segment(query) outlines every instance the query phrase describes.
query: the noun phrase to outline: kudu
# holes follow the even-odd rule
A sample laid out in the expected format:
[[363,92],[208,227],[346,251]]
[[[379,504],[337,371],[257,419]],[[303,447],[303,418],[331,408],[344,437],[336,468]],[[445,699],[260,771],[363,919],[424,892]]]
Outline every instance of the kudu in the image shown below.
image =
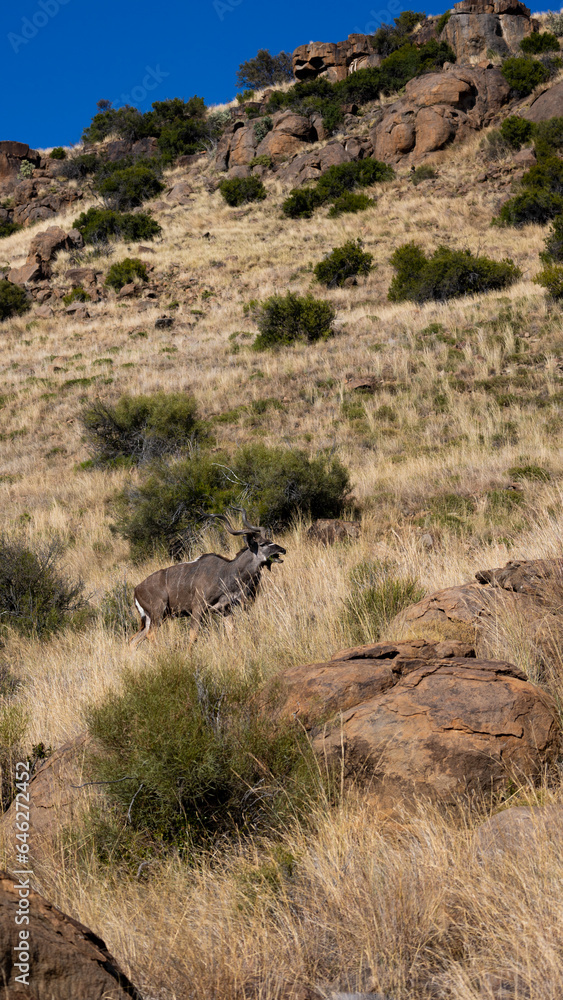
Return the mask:
[[272,562],[284,562],[279,557],[287,551],[267,537],[262,528],[249,524],[245,510],[241,508],[243,529],[235,530],[225,515],[214,515],[215,519],[221,521],[232,535],[244,535],[246,544],[232,560],[215,553],[207,553],[190,562],[182,563],[154,572],[136,587],[134,593],[135,605],[141,616],[141,628],[131,641],[131,646],[135,647],[148,636],[152,636],[164,618],[177,615],[190,615],[192,619],[190,634],[190,645],[194,641],[203,614],[208,610],[226,615],[235,605],[244,605],[254,600],[259,586],[262,568],[266,565],[270,570]]

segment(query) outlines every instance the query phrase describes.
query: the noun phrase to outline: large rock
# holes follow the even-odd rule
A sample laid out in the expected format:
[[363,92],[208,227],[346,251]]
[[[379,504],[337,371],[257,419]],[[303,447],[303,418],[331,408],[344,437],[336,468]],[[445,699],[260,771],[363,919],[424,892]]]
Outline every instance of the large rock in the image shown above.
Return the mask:
[[[36,859],[49,849],[49,843],[56,839],[63,828],[75,820],[86,796],[91,792],[90,786],[80,787],[86,780],[83,776],[84,757],[90,743],[89,735],[84,734],[65,744],[57,750],[37,769],[29,783],[30,799],[30,827],[33,831],[33,841],[31,847],[31,856]],[[0,819],[0,824],[7,843],[15,845],[17,814],[16,804],[14,801]]]
[[563,117],[563,81],[555,85],[538,96],[532,103],[529,109],[520,112],[521,116],[532,122],[537,123],[556,117]]
[[220,170],[230,170],[234,167],[247,166],[256,155],[268,155],[275,162],[279,162],[301,151],[304,145],[318,140],[318,130],[314,123],[307,117],[299,115],[291,111],[282,111],[272,116],[273,128],[259,141],[256,128],[261,119],[256,119],[248,124],[237,122],[228,128],[222,137],[218,145],[215,162],[216,168]]
[[[48,902],[42,895],[21,884],[27,880],[24,875],[12,877],[6,872],[0,872],[0,974],[6,995],[17,1000],[142,1000],[141,995],[123,972],[108,950],[103,940],[83,925]],[[17,924],[15,919],[17,912],[29,914],[29,923]],[[28,980],[18,981],[17,976],[28,976]]]
[[499,71],[491,67],[455,67],[445,72],[428,74],[410,81],[405,88],[405,98],[387,106],[382,117],[370,132],[375,156],[387,162],[398,163],[405,160],[415,163],[455,141],[460,141],[487,124],[509,98],[510,89]]
[[380,65],[381,57],[374,53],[369,35],[359,34],[350,34],[347,40],[336,43],[325,43],[315,42],[300,46],[293,52],[293,71],[297,80],[312,80],[324,74],[330,82],[336,82],[343,79],[350,73],[359,69]]
[[40,155],[36,150],[30,149],[29,144],[8,140],[0,141],[0,184],[5,186],[6,182],[12,182],[18,178],[22,162],[26,160],[32,163],[34,167],[39,166],[41,159]]
[[455,52],[459,63],[475,63],[488,57],[489,49],[503,56],[520,53],[519,45],[522,39],[532,33],[533,25],[530,16],[530,10],[518,0],[463,0],[455,5],[454,9],[441,37],[449,43]]
[[51,262],[61,250],[81,249],[84,245],[83,237],[78,230],[72,230],[68,233],[59,227],[54,226],[37,234],[31,242],[28,255],[28,262],[35,261],[39,263],[47,264]]
[[489,584],[507,591],[530,595],[541,601],[553,595],[555,588],[563,588],[563,559],[559,558],[551,559],[523,560],[511,560],[502,568],[478,571],[476,578],[481,584]]
[[43,280],[46,276],[41,265],[35,262],[25,264],[20,267],[11,269],[8,273],[7,278],[10,282],[19,285],[24,285],[30,282],[35,282]]
[[559,850],[563,844],[563,804],[553,804],[544,806],[528,806],[512,807],[497,813],[480,826],[477,832],[476,840],[480,853],[490,856],[507,854],[516,861],[519,856],[528,857],[531,850],[535,853],[554,843]]
[[511,782],[536,781],[555,766],[561,745],[557,706],[551,697],[527,681],[523,672],[508,662],[475,659],[471,645],[457,642],[429,643],[415,640],[411,642],[383,643],[342,651],[332,661],[290,669],[276,678],[276,685],[263,695],[263,704],[280,716],[293,717],[310,729],[314,748],[320,757],[341,766],[346,777],[367,783],[382,805],[392,805],[425,795],[439,801],[453,802],[461,795],[488,795],[505,790]]

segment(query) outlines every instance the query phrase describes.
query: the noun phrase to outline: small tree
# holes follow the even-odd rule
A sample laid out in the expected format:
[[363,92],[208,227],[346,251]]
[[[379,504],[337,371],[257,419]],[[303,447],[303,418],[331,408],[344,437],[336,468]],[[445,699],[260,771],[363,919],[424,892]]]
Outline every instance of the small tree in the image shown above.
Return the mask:
[[314,272],[319,282],[329,287],[342,286],[347,278],[359,275],[367,275],[373,266],[373,255],[362,250],[362,242],[359,238],[357,241],[352,240],[348,241],[342,246],[336,248],[314,267]]
[[485,257],[477,257],[468,250],[454,250],[441,245],[427,258],[419,245],[411,241],[398,248],[389,260],[396,271],[387,296],[392,301],[410,300],[420,302],[431,300],[444,300],[449,298],[503,288],[513,283],[521,277],[521,270],[509,259],[497,262]]
[[82,412],[82,421],[92,445],[96,463],[112,463],[123,460],[139,463],[187,448],[200,434],[200,425],[197,419],[197,403],[190,394],[161,392],[151,395],[123,396],[113,405],[97,401]]
[[258,89],[268,87],[294,79],[291,53],[282,51],[277,56],[273,56],[267,49],[260,49],[255,57],[245,62],[241,63],[237,72],[237,87],[241,89]]

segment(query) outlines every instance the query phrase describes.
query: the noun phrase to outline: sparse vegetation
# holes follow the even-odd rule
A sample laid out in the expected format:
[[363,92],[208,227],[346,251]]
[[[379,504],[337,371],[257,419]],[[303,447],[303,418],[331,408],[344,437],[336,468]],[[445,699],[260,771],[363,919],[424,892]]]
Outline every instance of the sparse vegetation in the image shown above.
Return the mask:
[[345,600],[341,620],[351,642],[359,644],[374,643],[384,636],[385,627],[400,611],[424,598],[424,591],[417,580],[409,577],[398,577],[394,572],[391,564],[374,561],[364,561],[353,568],[350,574],[350,594]]
[[262,302],[251,303],[251,311],[255,314],[259,332],[253,345],[256,350],[286,346],[298,340],[304,340],[311,342],[328,337],[333,333],[332,326],[335,316],[335,309],[330,303],[315,298],[310,294],[300,296],[292,292],[287,292],[285,296],[275,295]]
[[445,246],[439,247],[427,258],[420,246],[412,242],[397,249],[389,260],[396,271],[387,296],[394,302],[409,300],[423,302],[433,299],[442,300],[462,295],[473,294],[493,289],[500,289],[511,285],[521,277],[521,270],[509,259],[497,262],[485,257],[477,257],[468,250],[453,250]]
[[[392,179],[394,172],[390,166],[374,159],[368,159],[332,166],[321,176],[314,188],[300,188],[292,190],[282,207],[283,213],[290,218],[309,218],[316,208],[328,202],[333,202],[336,210],[333,214],[339,214],[343,210],[342,206],[350,205],[349,195],[358,187],[363,187]],[[365,207],[372,203],[368,200]],[[358,210],[354,206],[353,211]]]
[[18,231],[22,229],[21,225],[17,223],[4,220],[0,220],[0,238],[3,238],[9,236]]
[[223,197],[229,206],[234,207],[251,202],[260,201],[265,200],[267,193],[262,181],[257,177],[251,176],[246,178],[235,178],[223,180],[220,185],[220,190]]
[[359,239],[347,241],[343,246],[336,248],[314,267],[314,272],[317,280],[328,287],[342,286],[347,278],[359,275],[368,275],[373,265],[373,255],[362,250],[363,243]]
[[411,174],[411,181],[416,186],[423,181],[429,179],[434,179],[437,175],[435,170],[430,164],[422,164],[422,165],[414,169]]

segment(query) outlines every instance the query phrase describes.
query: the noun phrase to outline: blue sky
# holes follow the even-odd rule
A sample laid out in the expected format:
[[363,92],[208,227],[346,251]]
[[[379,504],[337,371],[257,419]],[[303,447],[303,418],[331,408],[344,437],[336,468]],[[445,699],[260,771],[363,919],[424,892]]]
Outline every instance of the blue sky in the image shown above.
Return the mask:
[[[236,94],[236,72],[240,63],[254,56],[259,48],[268,48],[273,54],[310,41],[338,41],[355,31],[370,33],[383,21],[390,22],[401,10],[414,8],[403,0],[369,0],[345,3],[322,0],[287,0],[273,4],[258,0],[201,0],[197,2],[130,0],[19,0],[4,5],[0,18],[0,80],[3,99],[0,115],[0,138],[27,142],[34,148],[78,142],[83,128],[90,121],[99,99],[111,99],[116,106],[129,102],[146,111],[154,100],[201,95],[209,105],[231,99]],[[444,12],[448,5],[446,0],[421,7],[427,14]]]

